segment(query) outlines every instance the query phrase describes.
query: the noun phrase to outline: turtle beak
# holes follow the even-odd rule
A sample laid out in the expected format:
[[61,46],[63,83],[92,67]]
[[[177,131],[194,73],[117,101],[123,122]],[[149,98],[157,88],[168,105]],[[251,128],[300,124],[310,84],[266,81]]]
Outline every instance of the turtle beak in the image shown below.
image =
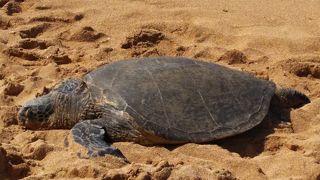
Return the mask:
[[24,126],[25,125],[27,120],[28,120],[28,113],[30,113],[30,109],[25,107],[21,107],[21,108],[18,113],[18,116],[19,124]]

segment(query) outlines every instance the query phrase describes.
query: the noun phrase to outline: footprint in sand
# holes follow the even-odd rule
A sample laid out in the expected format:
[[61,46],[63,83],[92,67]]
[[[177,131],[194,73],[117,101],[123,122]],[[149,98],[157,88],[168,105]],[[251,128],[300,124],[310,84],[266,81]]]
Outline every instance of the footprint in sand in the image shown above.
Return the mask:
[[139,32],[134,34],[134,35],[127,37],[125,41],[121,46],[121,48],[125,49],[141,47],[149,47],[156,46],[154,45],[161,43],[159,42],[165,39],[165,35],[160,31],[152,29],[143,29]]
[[94,42],[99,39],[106,35],[105,34],[98,32],[95,31],[92,27],[88,26],[82,28],[70,36],[69,40],[81,42]]
[[22,49],[23,48],[8,47],[10,48],[6,48],[3,52],[5,54],[9,56],[17,57],[27,60],[32,61],[36,61],[40,59],[41,59],[40,55],[37,54],[33,52],[27,52]]
[[20,37],[24,39],[25,38],[35,38],[39,35],[46,31],[49,28],[50,24],[48,23],[43,23],[41,24],[33,25],[29,27],[28,27],[25,29],[20,31],[19,33]]
[[247,62],[247,58],[244,54],[244,53],[238,50],[234,50],[236,49],[228,51],[219,58],[218,61],[222,61],[226,62],[230,65],[231,64],[245,64]]
[[19,13],[23,11],[22,10],[20,6],[20,3],[15,1],[11,1],[7,3],[4,5],[4,6],[6,10],[6,14],[10,16],[11,16],[15,13]]
[[286,60],[282,66],[285,69],[290,73],[295,75],[299,77],[310,77],[318,79],[320,79],[320,57],[302,57],[298,58],[293,58]]

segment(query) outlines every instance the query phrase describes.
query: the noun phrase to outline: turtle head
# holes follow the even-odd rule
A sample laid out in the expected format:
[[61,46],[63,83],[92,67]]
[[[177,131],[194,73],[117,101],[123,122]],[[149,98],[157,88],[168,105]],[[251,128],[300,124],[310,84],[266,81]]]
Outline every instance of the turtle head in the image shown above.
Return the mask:
[[79,121],[80,115],[81,110],[87,103],[89,96],[88,89],[85,82],[81,80],[77,79],[67,79],[56,85],[54,89],[49,92],[48,94],[38,97],[27,102],[22,106],[18,114],[19,124],[23,125],[29,129],[39,129],[62,128],[68,128],[72,127],[75,123]]
[[303,93],[298,91],[291,88],[283,88],[276,90],[275,95],[273,99],[273,101],[277,101],[275,102],[280,105],[283,108],[295,108],[293,109],[299,108],[311,102],[309,98],[304,94]]

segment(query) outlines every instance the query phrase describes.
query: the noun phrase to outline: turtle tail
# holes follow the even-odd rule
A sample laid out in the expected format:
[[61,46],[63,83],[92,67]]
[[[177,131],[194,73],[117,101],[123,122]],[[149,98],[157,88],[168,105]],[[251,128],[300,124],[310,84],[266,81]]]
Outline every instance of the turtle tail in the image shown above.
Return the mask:
[[291,88],[279,88],[281,89],[277,89],[274,96],[272,101],[276,101],[273,103],[279,103],[280,106],[284,108],[295,108],[293,109],[299,108],[311,102],[309,98],[304,94],[303,93]]

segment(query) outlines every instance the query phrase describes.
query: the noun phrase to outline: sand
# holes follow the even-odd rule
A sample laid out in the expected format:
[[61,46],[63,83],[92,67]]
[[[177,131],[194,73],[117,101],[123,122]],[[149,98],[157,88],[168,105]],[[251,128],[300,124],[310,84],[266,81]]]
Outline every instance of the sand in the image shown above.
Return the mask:
[[[272,0],[268,1],[246,0],[179,0],[175,1],[163,0],[93,0],[89,1],[75,0],[0,0],[0,162],[0,179],[48,179],[52,178],[63,179],[77,178],[100,179],[216,179],[224,180],[235,179],[320,179],[320,5],[318,1],[284,1]],[[85,153],[83,148],[73,143],[68,130],[52,130],[36,131],[26,130],[17,124],[16,111],[25,101],[46,92],[61,79],[69,77],[79,77],[101,65],[133,57],[164,56],[183,56],[220,64],[251,73],[260,78],[272,80],[280,87],[292,87],[306,94],[311,99],[311,103],[299,109],[291,111],[291,122],[283,126],[277,126],[267,130],[262,126],[242,135],[216,142],[205,144],[187,144],[179,146],[152,146],[148,147],[126,142],[114,143],[132,163],[127,163],[117,158],[110,156],[86,159],[78,157],[78,153]],[[63,145],[66,137],[70,143],[68,147]]]

